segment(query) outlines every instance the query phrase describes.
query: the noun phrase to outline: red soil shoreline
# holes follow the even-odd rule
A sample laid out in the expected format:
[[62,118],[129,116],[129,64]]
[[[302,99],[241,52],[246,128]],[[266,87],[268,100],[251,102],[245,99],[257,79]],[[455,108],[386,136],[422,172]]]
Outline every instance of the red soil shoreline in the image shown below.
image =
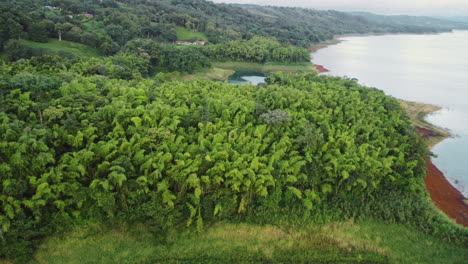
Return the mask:
[[323,66],[321,65],[315,65],[316,69],[319,73],[323,73],[328,72],[330,71]]
[[[465,203],[467,200],[446,178],[443,174],[432,162],[430,158],[426,158],[426,163],[427,173],[425,179],[424,179],[426,187],[434,204],[442,211],[451,218],[455,220],[459,224],[468,227],[468,204]],[[438,136],[434,132],[420,127],[416,127],[422,138]],[[329,72],[330,71],[321,65],[315,65],[316,69],[319,73]],[[311,47],[310,51],[315,53],[318,49],[328,46],[324,45],[323,47]]]
[[433,132],[427,129],[422,128],[418,127],[416,127],[416,129],[420,135],[424,138],[429,137],[433,137],[438,135]]
[[[455,220],[459,224],[468,227],[468,205],[464,203],[464,197],[446,178],[443,174],[432,162],[429,158],[426,158],[426,163],[427,173],[425,179],[424,179],[426,187],[434,204],[442,211],[451,218]],[[424,137],[436,136],[431,131],[421,128],[417,128],[417,131]]]
[[[322,65],[320,65],[316,64],[315,67],[318,73],[322,73],[329,72],[329,70]],[[319,50],[319,49],[327,47],[329,45],[321,45],[317,46],[313,46],[308,49],[313,53]]]

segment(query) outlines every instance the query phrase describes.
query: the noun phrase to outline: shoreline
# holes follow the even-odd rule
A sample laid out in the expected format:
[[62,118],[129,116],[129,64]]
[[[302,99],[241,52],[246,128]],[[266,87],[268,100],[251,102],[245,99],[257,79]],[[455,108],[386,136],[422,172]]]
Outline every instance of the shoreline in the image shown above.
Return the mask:
[[[426,159],[426,167],[427,171],[424,180],[425,186],[434,205],[446,215],[452,219],[458,224],[468,228],[468,200],[456,187],[451,184],[445,176],[432,162],[429,156]],[[451,136],[447,130],[438,127],[426,121],[425,118],[428,114],[442,109],[441,107],[428,104],[399,100],[401,105],[409,116],[414,127],[426,144],[429,150],[445,139]],[[310,47],[311,52],[315,52],[318,50],[340,42],[336,38],[334,43],[323,43]],[[317,73],[325,73],[330,71],[322,65],[316,65]]]
[[[425,158],[427,171],[424,180],[426,188],[434,205],[460,225],[468,227],[468,201],[458,189],[450,183],[441,170],[436,167],[429,156]],[[450,136],[449,132],[434,125],[428,122],[424,118],[431,113],[440,110],[441,107],[428,104],[399,100],[402,106],[411,120],[413,125],[430,150],[437,144]]]
[[312,53],[315,52],[320,49],[325,48],[331,45],[339,44],[342,41],[335,37],[333,37],[333,39],[325,41],[324,41],[317,43],[311,45],[308,50],[312,52]]
[[399,99],[400,104],[406,112],[412,123],[415,128],[420,134],[430,150],[437,144],[451,136],[450,132],[445,129],[436,126],[426,121],[425,118],[428,115],[434,112],[438,111],[442,109],[442,107],[430,104],[408,101]]
[[427,172],[424,181],[427,189],[434,204],[444,213],[458,224],[468,228],[468,206],[465,197],[447,180],[445,176],[432,162],[430,158],[426,158],[426,164]]
[[[310,46],[308,50],[312,53],[314,53],[318,51],[320,49],[326,48],[331,45],[335,45],[340,43],[342,41],[334,37],[332,40],[329,40],[317,43]],[[322,73],[326,73],[330,71],[330,70],[326,68],[322,65],[316,64],[312,62],[313,63],[318,74]]]
[[333,37],[334,39],[350,37],[359,37],[376,36],[395,35],[436,35],[454,32],[453,28],[452,30],[432,32],[423,32],[419,33],[417,32],[413,33],[409,32],[393,32],[395,33],[390,32],[372,33],[366,33],[360,34],[358,33],[352,34],[334,35]]

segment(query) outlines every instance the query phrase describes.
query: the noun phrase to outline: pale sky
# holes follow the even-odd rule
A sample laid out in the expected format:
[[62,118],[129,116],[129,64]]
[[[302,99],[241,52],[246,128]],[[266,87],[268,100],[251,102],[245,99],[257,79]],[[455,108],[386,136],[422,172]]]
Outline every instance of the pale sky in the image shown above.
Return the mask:
[[232,3],[251,4],[266,5],[303,7],[319,9],[330,9],[344,11],[364,11],[382,14],[397,14],[420,15],[458,16],[468,16],[468,0],[210,0],[217,3]]

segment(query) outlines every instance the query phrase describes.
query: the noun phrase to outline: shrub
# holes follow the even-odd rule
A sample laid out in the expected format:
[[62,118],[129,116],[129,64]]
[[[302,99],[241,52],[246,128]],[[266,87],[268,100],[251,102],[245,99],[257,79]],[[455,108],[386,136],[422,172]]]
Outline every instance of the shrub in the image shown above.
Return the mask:
[[275,110],[271,111],[268,111],[267,113],[260,115],[260,118],[264,120],[267,124],[275,126],[277,125],[281,125],[285,123],[289,122],[292,120],[290,116],[287,112],[280,110]]

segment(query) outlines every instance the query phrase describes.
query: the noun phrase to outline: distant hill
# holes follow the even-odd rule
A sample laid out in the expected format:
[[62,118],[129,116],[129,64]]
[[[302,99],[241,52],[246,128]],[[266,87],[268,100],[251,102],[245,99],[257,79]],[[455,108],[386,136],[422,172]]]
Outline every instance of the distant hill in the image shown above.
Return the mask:
[[436,18],[447,20],[455,21],[459,22],[463,22],[468,23],[468,16],[440,16],[442,17],[438,17]]
[[449,20],[449,18],[439,18],[423,16],[394,15],[380,15],[364,12],[354,12],[350,14],[361,16],[365,18],[370,21],[381,23],[397,25],[421,26],[434,28],[440,30],[464,29],[468,29],[468,17],[462,18],[464,17],[454,18]]
[[235,5],[260,18],[266,24],[272,26],[265,29],[273,35],[287,32],[297,39],[304,39],[315,42],[331,39],[334,35],[351,34],[380,33],[399,33],[403,32],[412,33],[428,33],[449,30],[452,28],[431,27],[433,26],[414,23],[394,23],[390,21],[377,21],[374,19],[370,19],[365,16],[330,10],[326,11],[302,8],[265,6],[251,5]]

